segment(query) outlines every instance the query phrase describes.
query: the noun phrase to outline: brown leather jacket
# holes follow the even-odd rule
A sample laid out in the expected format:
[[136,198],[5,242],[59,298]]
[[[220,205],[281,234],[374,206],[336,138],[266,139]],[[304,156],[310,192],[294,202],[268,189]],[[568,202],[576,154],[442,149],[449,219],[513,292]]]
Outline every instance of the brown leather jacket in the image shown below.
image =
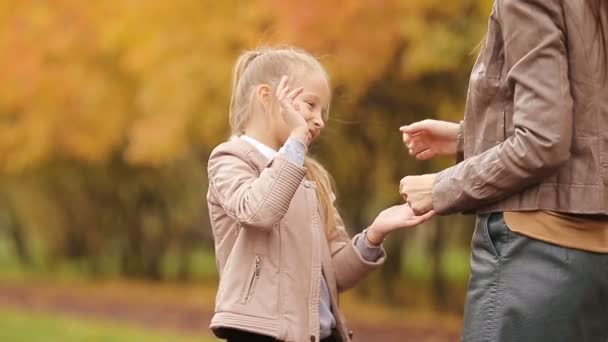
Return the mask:
[[608,214],[608,78],[601,72],[607,68],[594,19],[584,0],[496,0],[489,21],[487,40],[472,71],[464,123],[464,161],[438,174],[434,187],[434,207],[440,215],[464,211],[478,212],[544,210],[584,214]]
[[321,276],[325,276],[329,288],[333,312],[342,341],[349,342],[350,338],[344,317],[338,308],[338,293],[350,288],[385,261],[384,251],[375,263],[365,261],[353,243],[357,237],[350,239],[338,214],[336,220],[336,236],[328,241],[324,233],[318,208],[315,184],[303,178],[307,169],[294,165],[279,155],[268,164],[256,148],[240,138],[235,138],[214,148],[208,164],[209,189],[207,198],[215,243],[216,259],[220,280],[211,328],[220,338],[224,328],[233,328],[272,336],[281,341],[319,341],[319,307]]

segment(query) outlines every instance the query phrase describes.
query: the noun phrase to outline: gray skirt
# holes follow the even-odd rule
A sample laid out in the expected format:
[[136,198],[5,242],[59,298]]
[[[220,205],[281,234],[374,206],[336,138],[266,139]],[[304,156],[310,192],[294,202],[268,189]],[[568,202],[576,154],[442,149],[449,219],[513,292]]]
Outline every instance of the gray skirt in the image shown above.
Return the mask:
[[587,341],[608,342],[608,254],[594,253],[558,246],[527,237],[509,230],[501,212],[479,216],[472,242],[471,268],[465,313],[462,341],[569,341]]

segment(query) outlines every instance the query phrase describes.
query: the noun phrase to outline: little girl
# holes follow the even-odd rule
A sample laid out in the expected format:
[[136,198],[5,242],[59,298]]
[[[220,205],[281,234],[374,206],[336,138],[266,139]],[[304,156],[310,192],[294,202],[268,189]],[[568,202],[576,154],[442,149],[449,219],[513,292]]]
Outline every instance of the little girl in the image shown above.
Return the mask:
[[392,207],[380,213],[371,226],[351,240],[336,209],[329,175],[321,165],[306,155],[308,146],[319,136],[327,119],[331,95],[328,77],[320,63],[306,52],[291,48],[269,48],[246,52],[239,57],[235,67],[229,120],[234,137],[214,149],[208,163],[209,190],[207,198],[215,243],[216,259],[220,280],[211,327],[216,336],[232,341],[350,341],[351,337],[339,308],[338,293],[352,287],[384,262],[385,254],[381,244],[385,236],[398,228],[414,226],[430,218],[434,212],[416,217],[407,204]]

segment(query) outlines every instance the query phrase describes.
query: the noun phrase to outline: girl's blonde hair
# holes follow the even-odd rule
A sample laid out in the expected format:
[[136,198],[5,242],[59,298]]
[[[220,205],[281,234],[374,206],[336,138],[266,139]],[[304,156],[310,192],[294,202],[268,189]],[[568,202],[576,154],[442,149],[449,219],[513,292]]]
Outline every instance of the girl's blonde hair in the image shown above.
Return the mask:
[[[243,134],[248,123],[250,116],[254,111],[256,87],[262,84],[269,84],[274,90],[283,75],[288,75],[294,84],[303,77],[314,72],[321,73],[329,83],[329,78],[324,68],[317,59],[305,51],[291,47],[282,47],[278,48],[266,47],[244,52],[238,58],[233,71],[232,94],[230,104],[229,121],[232,134],[238,136]],[[326,236],[330,239],[334,237],[336,228],[335,220],[336,214],[331,178],[325,168],[318,162],[312,158],[306,156],[304,164],[307,169],[306,179],[317,183],[317,195],[324,220]]]

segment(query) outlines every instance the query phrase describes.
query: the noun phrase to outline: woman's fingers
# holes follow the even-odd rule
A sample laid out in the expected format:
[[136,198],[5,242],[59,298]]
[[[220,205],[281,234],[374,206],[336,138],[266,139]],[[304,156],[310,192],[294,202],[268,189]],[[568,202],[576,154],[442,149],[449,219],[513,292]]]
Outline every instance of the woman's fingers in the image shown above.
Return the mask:
[[409,148],[411,154],[417,154],[423,151],[431,148],[431,146],[424,141],[417,141],[413,140],[408,143],[408,150]]
[[436,153],[431,149],[427,149],[415,154],[418,160],[426,160],[431,159],[436,156]]
[[420,132],[412,134],[408,133],[403,133],[403,140],[406,144],[407,143],[413,140],[417,137],[421,137],[423,133],[424,132]]
[[415,144],[424,142],[428,139],[421,133],[418,133],[413,135],[409,134],[404,134],[403,138],[404,142],[408,147],[412,147]]
[[404,144],[407,146],[410,155],[415,156],[421,152],[431,148],[426,139],[423,133],[418,133],[413,135],[405,133],[404,132],[403,137]]
[[410,134],[427,130],[432,126],[432,120],[423,120],[404,126],[400,127],[400,131]]
[[419,142],[410,141],[407,145],[409,154],[413,156],[415,156],[427,150],[432,150],[432,146],[430,145],[425,141],[417,141]]

